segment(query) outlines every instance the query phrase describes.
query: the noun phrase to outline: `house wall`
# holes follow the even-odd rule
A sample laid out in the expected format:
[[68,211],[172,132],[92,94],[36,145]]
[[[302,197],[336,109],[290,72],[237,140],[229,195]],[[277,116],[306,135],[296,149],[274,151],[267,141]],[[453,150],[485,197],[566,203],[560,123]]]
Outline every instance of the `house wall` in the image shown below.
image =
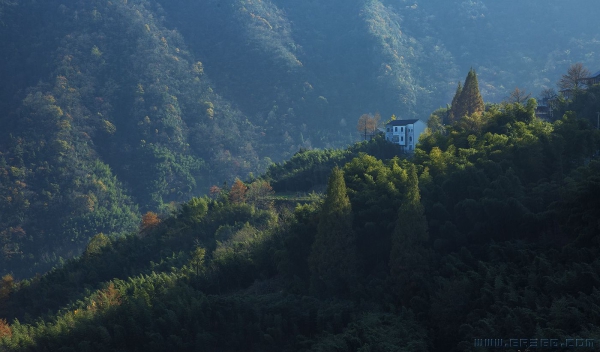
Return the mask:
[[385,139],[388,141],[392,141],[393,132],[393,127],[387,126],[386,125]]
[[416,145],[421,134],[425,131],[426,124],[419,120],[413,124],[408,124],[405,126],[386,126],[386,130],[385,134],[386,140],[401,146],[403,151],[411,152],[414,151]]
[[386,140],[401,145],[406,145],[407,137],[407,126],[386,126]]
[[413,151],[414,149],[414,145],[415,147],[418,142],[420,137],[425,131],[426,127],[427,127],[425,123],[420,120],[414,123],[414,138]]
[[414,150],[414,144],[415,146],[414,137],[415,139],[414,130],[414,124],[410,124],[406,126],[406,131],[405,144],[403,144],[404,148],[402,149],[405,151],[409,151]]

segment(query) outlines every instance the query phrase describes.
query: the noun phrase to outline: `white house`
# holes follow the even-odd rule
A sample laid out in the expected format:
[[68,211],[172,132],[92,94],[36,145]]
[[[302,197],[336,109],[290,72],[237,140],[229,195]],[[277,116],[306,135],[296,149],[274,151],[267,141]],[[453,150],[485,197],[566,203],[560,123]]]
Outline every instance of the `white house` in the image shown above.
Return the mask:
[[386,124],[385,135],[386,140],[400,145],[402,150],[406,152],[413,152],[420,136],[426,130],[426,124],[422,121],[418,119],[413,119],[409,120],[394,120]]

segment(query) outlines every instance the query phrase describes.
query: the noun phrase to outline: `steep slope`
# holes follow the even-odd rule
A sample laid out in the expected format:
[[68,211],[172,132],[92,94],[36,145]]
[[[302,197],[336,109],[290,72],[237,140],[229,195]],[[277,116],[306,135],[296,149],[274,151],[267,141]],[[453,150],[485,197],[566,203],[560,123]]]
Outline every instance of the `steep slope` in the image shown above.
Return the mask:
[[[1,155],[2,173],[2,227],[4,269],[19,271],[36,262],[54,262],[59,256],[68,257],[75,253],[96,233],[128,231],[137,226],[137,210],[131,197],[144,209],[157,209],[173,201],[181,201],[207,189],[209,184],[259,169],[259,159],[253,148],[254,128],[248,121],[214,93],[203,73],[202,63],[191,59],[176,33],[165,29],[155,20],[148,3],[108,3],[99,1],[74,4],[69,7],[51,2],[17,4],[9,9],[15,13],[12,36],[2,36],[7,48],[15,48],[16,56],[11,56],[2,73],[13,86],[3,92],[8,114],[2,116],[3,134]],[[36,67],[26,78],[20,81],[10,73],[15,69],[19,72]],[[21,46],[20,42],[42,47],[37,52]],[[26,20],[20,25],[18,18],[32,13]],[[47,266],[28,269],[34,272],[45,270]],[[20,105],[15,104],[15,96],[23,99]]]
[[[230,99],[240,103],[241,109],[251,115],[290,117],[288,108],[292,108],[299,123],[306,123],[309,129],[316,124],[345,131],[352,130],[351,115],[355,118],[365,112],[379,110],[383,116],[426,117],[429,111],[443,105],[449,99],[461,72],[473,67],[480,73],[483,95],[488,101],[501,102],[517,85],[535,94],[543,89],[552,87],[569,65],[578,61],[590,66],[597,65],[598,36],[591,26],[594,11],[600,6],[592,0],[587,0],[575,6],[554,0],[546,4],[522,3],[512,6],[492,1],[364,1],[298,2],[283,0],[249,1],[204,1],[180,0],[162,2],[170,25],[179,29],[195,54],[202,56],[208,70],[215,72],[215,82]],[[308,133],[317,146],[331,141],[314,138],[315,130]],[[219,34],[212,36],[202,35],[211,32]],[[347,125],[338,125],[343,118]]]
[[[454,77],[454,66],[444,64],[443,46],[431,38],[416,39],[405,32],[402,14],[378,1],[332,1],[327,3],[274,1],[202,1],[181,0],[161,2],[166,11],[168,22],[179,29],[190,44],[191,50],[202,57],[208,70],[214,73],[215,82],[228,98],[239,103],[241,109],[251,115],[276,116],[278,121],[284,121],[314,139],[322,133],[327,135],[327,140],[322,137],[315,141],[315,145],[330,145],[338,139],[337,129],[347,133],[353,129],[354,117],[366,112],[380,110],[385,117],[395,113],[408,117],[424,114],[444,101],[445,89]],[[426,62],[444,71],[432,73],[420,66]],[[222,29],[217,36],[204,36],[217,28]],[[334,134],[323,130],[334,129]],[[287,130],[290,135],[297,131]]]

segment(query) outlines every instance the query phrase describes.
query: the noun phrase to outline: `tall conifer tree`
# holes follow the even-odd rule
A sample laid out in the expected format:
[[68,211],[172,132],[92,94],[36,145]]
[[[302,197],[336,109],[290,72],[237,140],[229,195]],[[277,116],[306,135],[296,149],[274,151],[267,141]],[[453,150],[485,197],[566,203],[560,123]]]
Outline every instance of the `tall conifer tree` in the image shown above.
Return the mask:
[[471,68],[465,80],[464,86],[461,87],[460,82],[453,99],[451,109],[449,115],[449,123],[454,123],[464,116],[476,113],[481,113],[484,111],[485,107],[483,100],[481,96],[478,84],[478,81],[475,70]]
[[461,104],[465,110],[463,115],[459,116],[461,117],[465,115],[471,115],[475,113],[479,113],[483,112],[485,108],[483,100],[480,93],[477,76],[474,69],[471,69],[468,74],[466,78],[465,83],[461,95]]
[[320,215],[318,229],[309,259],[309,263],[312,275],[312,286],[315,291],[331,294],[344,294],[349,292],[355,283],[357,275],[356,235],[352,228],[352,216],[351,205],[347,193],[342,169],[335,167],[329,179],[327,193]]
[[454,123],[457,119],[461,117],[460,112],[460,111],[465,110],[459,106],[460,102],[459,102],[462,91],[463,90],[461,82],[459,80],[458,85],[455,94],[452,101],[447,123],[451,123],[450,124]]
[[429,253],[424,244],[428,239],[428,228],[423,206],[420,200],[420,193],[418,183],[418,178],[415,166],[411,164],[408,173],[408,181],[406,195],[399,209],[397,223],[392,238],[392,246],[390,256],[390,272],[393,284],[401,301],[406,304],[414,295],[423,290],[422,284],[428,271]]

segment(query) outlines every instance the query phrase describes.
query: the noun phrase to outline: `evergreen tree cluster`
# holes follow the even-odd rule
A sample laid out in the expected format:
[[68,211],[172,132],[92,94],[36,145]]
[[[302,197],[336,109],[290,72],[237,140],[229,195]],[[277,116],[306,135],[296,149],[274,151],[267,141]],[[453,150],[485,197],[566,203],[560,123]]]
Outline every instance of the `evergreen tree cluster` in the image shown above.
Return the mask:
[[340,296],[353,290],[357,283],[356,277],[358,269],[356,236],[352,227],[353,222],[351,205],[348,197],[342,169],[335,167],[329,179],[326,196],[319,215],[320,219],[310,255],[308,259],[312,276],[312,285],[314,290]]
[[465,116],[467,116],[483,112],[485,108],[483,100],[480,93],[477,76],[474,69],[471,68],[465,80],[464,87],[459,81],[448,115],[448,119],[447,123],[453,123]]

